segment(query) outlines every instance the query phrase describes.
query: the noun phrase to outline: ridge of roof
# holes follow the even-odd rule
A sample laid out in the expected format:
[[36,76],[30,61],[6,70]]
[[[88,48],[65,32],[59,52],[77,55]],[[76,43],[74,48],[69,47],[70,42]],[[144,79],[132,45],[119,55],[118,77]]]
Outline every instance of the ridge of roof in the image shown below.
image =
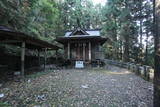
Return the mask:
[[[103,29],[99,28],[93,29],[85,29],[81,28],[82,30],[87,31],[95,31],[99,30],[99,31]],[[72,32],[76,29],[72,30],[67,30],[64,32]]]
[[89,35],[86,31],[79,27],[77,28],[73,31],[72,32],[69,36],[73,35],[77,32],[81,31],[83,34],[88,35]]

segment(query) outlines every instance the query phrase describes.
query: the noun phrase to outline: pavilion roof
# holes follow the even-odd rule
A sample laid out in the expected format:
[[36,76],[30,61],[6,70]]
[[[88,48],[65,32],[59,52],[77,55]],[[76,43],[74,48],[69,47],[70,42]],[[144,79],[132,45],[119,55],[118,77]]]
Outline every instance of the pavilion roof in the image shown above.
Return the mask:
[[34,37],[29,36],[26,34],[21,32],[15,31],[11,29],[7,28],[3,26],[0,26],[0,41],[1,43],[10,44],[18,46],[21,46],[21,43],[24,42],[26,43],[26,48],[31,49],[38,49],[40,50],[45,48],[49,49],[58,50],[60,47],[57,46],[47,42],[43,40],[38,39]]

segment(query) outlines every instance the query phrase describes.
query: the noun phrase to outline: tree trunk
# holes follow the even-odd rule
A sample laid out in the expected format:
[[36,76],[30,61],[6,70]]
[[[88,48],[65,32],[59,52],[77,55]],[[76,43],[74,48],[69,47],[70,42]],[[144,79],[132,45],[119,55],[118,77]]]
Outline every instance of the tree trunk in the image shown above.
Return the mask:
[[[126,21],[126,24],[124,24],[123,29],[125,29],[124,40],[124,52],[123,56],[124,62],[129,62],[129,45],[130,47],[129,40],[130,42],[129,38],[130,32],[130,27],[129,26],[130,22]],[[127,1],[125,1],[125,7],[128,11],[129,10],[129,6]],[[125,17],[126,20],[128,20],[128,17]],[[128,22],[128,23],[127,24],[127,22]]]
[[154,3],[154,31],[155,47],[155,65],[154,80],[154,107],[160,107],[160,1],[158,0],[154,0],[153,3],[154,1],[153,5]]
[[145,63],[147,66],[148,62],[148,36],[149,38],[148,30],[146,30],[146,45],[145,58]]
[[120,57],[119,55],[120,60],[123,60],[123,43],[124,42],[120,41]]
[[140,44],[142,47],[142,34],[143,36],[142,31],[142,26],[143,20],[141,16],[142,16],[142,2],[139,3],[139,7],[140,11],[139,9],[140,12],[140,16],[139,14],[140,18]]
[[142,58],[143,54],[142,50],[143,46],[142,39],[143,41],[143,36],[142,38],[143,34],[142,28],[143,26],[143,20],[141,16],[142,16],[142,2],[141,0],[139,4],[140,14],[140,58],[139,56],[140,63],[143,63]]
[[116,19],[117,21],[116,16],[114,20],[115,22],[116,28],[114,30],[115,37],[113,38],[116,40],[114,40],[116,44],[115,48],[116,46],[115,53],[115,59],[118,60],[119,60],[119,56],[118,58],[119,54],[119,46],[117,46],[118,41],[117,36],[117,28],[116,30],[117,26],[117,22]]
[[125,39],[124,48],[124,56],[123,54],[124,60],[125,62],[129,62],[129,39],[128,35],[125,35]]

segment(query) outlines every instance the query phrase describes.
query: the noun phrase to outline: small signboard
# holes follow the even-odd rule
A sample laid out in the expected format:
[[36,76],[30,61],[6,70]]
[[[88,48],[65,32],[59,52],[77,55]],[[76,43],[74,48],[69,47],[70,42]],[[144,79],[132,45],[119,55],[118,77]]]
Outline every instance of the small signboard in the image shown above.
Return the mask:
[[82,61],[76,61],[75,66],[75,68],[84,68],[84,62]]

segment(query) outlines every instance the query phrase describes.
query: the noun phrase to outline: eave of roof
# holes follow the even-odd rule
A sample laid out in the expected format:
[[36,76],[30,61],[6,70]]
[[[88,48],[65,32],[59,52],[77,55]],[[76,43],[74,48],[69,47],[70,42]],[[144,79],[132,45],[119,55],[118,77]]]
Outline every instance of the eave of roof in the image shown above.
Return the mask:
[[84,40],[85,41],[89,41],[93,42],[93,41],[105,43],[108,39],[109,38],[105,38],[100,36],[79,36],[75,35],[77,36],[63,37],[59,37],[55,40],[58,42],[63,44],[68,42],[69,41],[75,41],[73,40],[77,41]]

